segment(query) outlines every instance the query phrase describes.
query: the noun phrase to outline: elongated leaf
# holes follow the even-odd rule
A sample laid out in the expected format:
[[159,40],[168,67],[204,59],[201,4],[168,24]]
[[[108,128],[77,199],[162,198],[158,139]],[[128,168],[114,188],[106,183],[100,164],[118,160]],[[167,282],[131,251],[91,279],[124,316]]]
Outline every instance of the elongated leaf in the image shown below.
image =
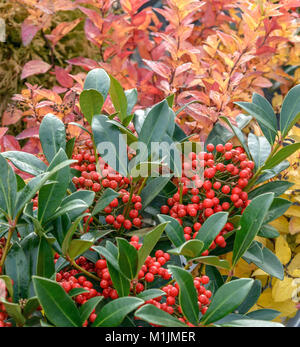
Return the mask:
[[253,279],[238,279],[227,283],[223,285],[218,289],[214,295],[211,303],[206,312],[201,319],[201,322],[206,325],[214,322],[224,317],[228,314],[232,312],[244,301],[248,294],[253,284]]
[[138,141],[138,138],[127,128],[119,122],[115,120],[108,120],[107,122],[111,124],[116,126],[120,131],[123,134],[127,136],[127,144],[129,145],[133,143],[134,142]]
[[300,106],[300,85],[297,85],[290,90],[284,99],[281,110],[280,117],[280,128],[282,135],[283,138],[287,135],[292,126],[295,124],[295,120],[298,118],[299,120]]
[[[261,94],[254,93],[252,99],[253,104],[255,104],[259,107],[264,110],[264,116],[268,116],[268,120],[272,125],[274,129],[277,129],[277,121],[276,116],[272,107],[272,106],[267,99],[260,95]],[[264,126],[260,120],[257,120],[261,128],[263,133],[267,139],[269,143],[273,145],[274,143],[276,134],[268,128]]]
[[268,223],[273,220],[283,215],[288,209],[292,204],[290,201],[282,198],[274,198],[274,199],[266,216],[264,223]]
[[264,271],[270,275],[279,279],[282,280],[284,279],[284,269],[282,264],[276,255],[266,247],[262,248],[263,257],[263,261],[260,263],[253,261],[254,264]]
[[11,161],[18,169],[22,171],[30,174],[34,176],[36,176],[46,171],[47,167],[45,163],[41,160],[35,156],[29,153],[18,151],[9,151],[2,153],[3,156]]
[[92,126],[95,141],[98,153],[103,159],[107,163],[115,170],[119,172],[122,176],[127,176],[127,163],[128,159],[127,152],[127,145],[123,135],[116,126],[108,122],[109,118],[103,115],[97,115],[93,117]]
[[23,310],[23,314],[26,318],[30,317],[31,313],[32,315],[40,305],[38,298],[36,296],[34,297],[30,297],[32,298],[28,299]]
[[5,271],[6,275],[10,277],[13,281],[13,294],[14,292],[13,298],[15,302],[22,298],[27,298],[28,294],[29,285],[30,279],[30,271],[29,267],[28,260],[23,250],[19,244],[15,242],[11,248],[6,258],[5,263]]
[[94,115],[102,113],[101,112],[101,111],[104,101],[102,94],[96,90],[92,89],[86,89],[81,92],[80,97],[80,107],[84,116],[90,125],[92,123],[92,119]]
[[96,68],[88,72],[84,85],[84,90],[93,89],[97,90],[98,92],[102,94],[104,100],[104,102],[107,97],[110,86],[110,79],[108,75],[105,70],[100,68]]
[[125,297],[129,295],[130,291],[130,280],[122,274],[120,269],[117,270],[107,259],[107,265],[110,276],[113,283],[114,288],[116,289],[119,297]]
[[186,325],[177,319],[173,316],[165,312],[153,305],[149,304],[142,306],[140,309],[135,312],[135,316],[139,318],[140,319],[152,324],[159,325],[165,327],[186,327]]
[[15,175],[11,167],[0,153],[0,208],[7,213],[9,217],[13,217],[16,200],[17,192],[17,183]]
[[84,127],[80,124],[75,122],[71,122],[67,124],[73,125],[78,127],[89,134],[89,135],[93,136],[91,135],[93,134]]
[[88,207],[88,206],[84,201],[77,199],[76,200],[70,201],[67,204],[63,205],[56,210],[53,214],[48,217],[48,221],[52,221],[63,215],[64,215],[67,213],[72,213],[75,211],[76,211],[76,215],[79,215],[83,213]]
[[142,200],[143,204],[143,208],[144,208],[150,204],[153,200],[162,190],[167,184],[170,180],[170,177],[158,177],[151,179],[151,180],[143,189],[140,195],[141,195]]
[[203,257],[199,257],[191,259],[191,261],[214,266],[219,268],[228,269],[230,268],[230,266],[227,260],[221,259],[220,259],[216,256],[201,256]]
[[84,216],[79,216],[73,223],[67,232],[63,241],[62,246],[62,251],[64,255],[67,255],[72,238],[74,234],[77,229],[79,224],[81,221],[83,217]]
[[[43,224],[53,215],[56,210],[60,205],[66,193],[70,180],[70,168],[66,166],[53,175],[51,175],[51,178],[58,182],[50,185],[46,185],[41,188],[39,192],[38,209],[38,218],[41,224]],[[62,163],[68,159],[63,149],[58,149],[58,153],[56,154],[47,171],[51,172],[57,165]]]
[[194,239],[196,240],[191,240],[187,241],[179,247],[168,250],[168,254],[169,253],[177,255],[182,255],[190,258],[194,258],[200,255],[203,248],[204,244],[202,241],[198,240]]
[[92,215],[95,215],[101,212],[104,208],[108,206],[110,202],[119,196],[119,195],[117,192],[110,188],[107,188],[104,192],[103,194],[97,202],[92,213]]
[[138,294],[137,297],[145,301],[157,298],[161,296],[165,296],[166,294],[165,292],[159,289],[153,288],[144,291]]
[[263,320],[246,319],[244,320],[236,320],[229,322],[231,323],[222,324],[222,326],[227,327],[277,327],[284,327],[284,325],[280,323],[275,322],[271,322]]
[[127,115],[131,114],[132,111],[137,102],[138,98],[138,95],[136,87],[135,89],[125,90],[125,94],[127,101]]
[[126,239],[118,238],[117,237],[118,251],[119,249],[118,260],[119,266],[122,272],[130,279],[134,279],[135,275],[136,277],[138,262],[138,254],[136,248],[129,243]]
[[271,152],[271,146],[270,144],[265,137],[261,136],[257,136],[251,133],[250,133],[248,137],[248,145],[250,153],[255,163],[256,169],[257,169],[263,166],[266,160]]
[[109,93],[114,106],[116,111],[119,115],[119,117],[122,123],[126,119],[127,115],[127,106],[128,108],[127,100],[126,96],[122,87],[118,81],[112,76],[110,74],[110,88]]
[[21,308],[19,304],[9,302],[4,299],[2,300],[5,307],[6,311],[10,317],[12,317],[15,321],[18,327],[19,326],[23,326],[25,323],[25,317],[23,316]]
[[8,293],[12,298],[13,296],[13,286],[12,281],[10,277],[6,275],[1,275],[0,278],[1,281],[2,279],[5,283],[5,286]]
[[44,153],[49,163],[50,163],[58,152],[61,147],[64,151],[66,147],[66,140],[65,127],[62,121],[54,115],[49,113],[44,117],[39,130],[39,136]]
[[281,195],[292,186],[293,186],[293,183],[287,181],[283,181],[277,180],[273,182],[269,182],[256,188],[248,193],[248,195],[249,199],[253,199],[255,197],[264,193],[270,192],[274,192],[275,197]]
[[267,161],[263,167],[264,170],[271,169],[278,165],[283,161],[293,154],[296,151],[300,149],[300,143],[296,143],[289,145],[282,148],[271,158]]
[[36,274],[39,276],[46,278],[51,278],[55,271],[55,266],[53,256],[53,252],[51,247],[45,237],[41,237],[40,240],[38,253],[37,268]]
[[171,266],[167,266],[171,271],[175,279],[178,284],[180,289],[179,296],[179,302],[183,313],[187,320],[193,324],[198,326],[199,314],[198,297],[194,284],[192,275],[187,271],[183,269],[176,266]]
[[68,294],[64,290],[59,284],[54,281],[36,276],[33,276],[33,281],[35,290],[38,298],[47,318],[57,327],[78,327],[82,326],[81,319],[79,312],[74,302]]
[[84,304],[80,307],[79,311],[81,318],[82,324],[87,320],[92,312],[98,305],[102,300],[105,297],[101,296],[97,296],[90,299]]
[[267,238],[277,238],[280,234],[273,226],[266,224],[268,225],[263,225],[261,229],[259,230],[258,235],[259,236]]
[[200,240],[204,243],[203,247],[202,252],[210,247],[210,246],[213,241],[218,235],[225,225],[227,221],[228,217],[228,213],[226,212],[218,212],[209,217],[203,224],[200,229],[195,239]]
[[259,263],[263,261],[263,255],[261,245],[259,242],[255,241],[254,240],[248,249],[244,254],[242,258],[247,262],[250,264],[250,263],[254,261],[257,263]]
[[97,241],[113,231],[115,230],[95,230],[97,231],[93,231],[85,233],[80,237],[83,240],[91,241],[94,240],[94,242]]
[[261,282],[258,280],[254,280],[253,284],[246,298],[239,306],[236,310],[235,312],[239,313],[240,314],[246,314],[256,303],[261,294],[262,288]]
[[272,168],[273,169],[264,170],[262,175],[257,179],[256,184],[258,184],[266,181],[277,176],[279,173],[286,169],[290,166],[290,164],[288,160],[284,160],[284,161]]
[[75,259],[77,256],[81,255],[86,251],[93,245],[93,241],[90,241],[78,239],[73,239],[70,244],[68,251],[68,253],[71,259]]
[[[79,200],[84,201],[87,206],[90,207],[93,203],[94,202],[95,194],[93,191],[83,190],[79,190],[64,198],[61,205],[63,206],[68,203],[75,200]],[[73,211],[69,211],[68,213],[71,220],[73,220],[79,216],[81,212],[79,214],[79,210],[75,210]]]
[[167,225],[167,223],[162,223],[154,228],[153,230],[145,235],[142,247],[138,250],[138,260],[137,273],[141,268],[149,254],[151,253],[161,236]]
[[177,220],[167,215],[163,215],[159,214],[158,218],[161,223],[165,222],[169,222],[166,227],[165,230],[166,233],[171,242],[173,243],[175,247],[178,247],[186,241],[184,237],[183,229]]
[[280,315],[280,312],[276,310],[270,309],[260,309],[247,313],[247,317],[257,320],[263,320],[270,321],[274,319]]
[[247,250],[260,229],[263,223],[269,209],[274,198],[274,193],[266,193],[253,199],[249,205],[245,209],[240,221],[240,229],[237,229],[234,244],[232,262],[234,266]]
[[124,297],[112,301],[105,305],[100,312],[92,326],[99,327],[99,326],[104,327],[114,327],[119,326],[127,315],[134,310],[144,303],[144,301],[138,298],[134,297]]

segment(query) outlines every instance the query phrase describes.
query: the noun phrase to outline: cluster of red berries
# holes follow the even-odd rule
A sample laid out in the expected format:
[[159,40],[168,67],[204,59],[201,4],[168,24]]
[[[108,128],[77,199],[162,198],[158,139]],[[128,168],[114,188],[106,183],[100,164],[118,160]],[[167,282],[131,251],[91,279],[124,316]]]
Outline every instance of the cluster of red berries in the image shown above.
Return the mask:
[[[212,144],[208,144],[206,148],[207,152],[201,152],[197,154],[194,152],[189,153],[188,160],[183,162],[183,177],[179,180],[173,182],[178,185],[178,190],[172,197],[167,200],[167,205],[161,206],[161,213],[168,214],[184,226],[184,235],[186,240],[195,238],[205,220],[215,213],[229,210],[233,207],[237,209],[241,209],[241,214],[250,202],[247,192],[243,190],[248,185],[248,181],[253,175],[254,163],[248,159],[242,147],[233,148],[232,143],[226,143],[225,145],[219,144],[216,147]],[[217,246],[226,247],[226,242],[223,236],[226,233],[233,230],[233,226],[230,222],[226,224],[211,246],[211,250]],[[201,178],[199,172],[203,173]],[[216,150],[215,154],[212,152]]]
[[[164,300],[162,296],[146,301],[145,304],[151,304],[164,311],[172,315],[175,315],[181,322],[185,323],[189,326],[193,327],[194,325],[188,321],[183,315],[183,313],[178,301],[179,290],[179,286],[176,282],[174,285],[170,284],[166,285],[161,289],[166,293],[166,297]],[[205,314],[211,301],[212,293],[211,291],[206,289],[205,287],[209,282],[209,277],[205,275],[201,277],[194,277],[194,285],[198,295],[198,304],[202,314]],[[157,326],[152,324],[150,325]],[[138,317],[135,318],[138,319]]]
[[5,308],[4,304],[0,302],[0,327],[10,327],[12,326],[11,322],[6,322],[7,318],[8,320],[8,315]]

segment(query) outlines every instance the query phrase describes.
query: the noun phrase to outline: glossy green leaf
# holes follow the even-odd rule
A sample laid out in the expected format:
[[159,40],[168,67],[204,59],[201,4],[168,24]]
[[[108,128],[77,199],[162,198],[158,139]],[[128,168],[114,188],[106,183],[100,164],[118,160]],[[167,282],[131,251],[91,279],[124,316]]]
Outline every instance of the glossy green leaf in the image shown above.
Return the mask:
[[127,144],[129,145],[133,143],[134,142],[138,141],[138,138],[127,128],[119,122],[113,119],[114,120],[108,120],[107,122],[117,127],[121,133],[127,136]]
[[125,297],[129,295],[130,291],[130,280],[122,274],[120,269],[116,269],[116,267],[112,265],[110,261],[107,260],[107,265],[110,276],[113,283],[114,288],[116,289],[119,297]]
[[262,226],[258,233],[258,237],[259,236],[267,238],[276,238],[281,234],[272,226],[267,224]]
[[101,110],[104,103],[104,100],[102,94],[96,90],[92,89],[86,89],[81,92],[80,97],[80,106],[81,110],[84,115],[85,118],[88,122],[90,125],[92,122],[93,116],[101,113]]
[[262,183],[270,179],[275,177],[284,170],[288,168],[290,165],[289,161],[288,160],[284,160],[284,161],[272,168],[273,169],[264,170],[262,175],[257,179],[256,184]]
[[261,263],[257,262],[254,262],[254,264],[264,271],[270,275],[279,279],[282,280],[284,279],[284,269],[282,264],[276,255],[266,247],[263,247],[262,250],[263,256],[263,260]]
[[19,304],[9,302],[4,299],[2,301],[5,307],[6,311],[9,316],[13,318],[17,325],[18,326],[23,326],[25,323],[25,317],[23,316],[21,308]]
[[76,200],[70,201],[64,205],[63,205],[56,210],[52,215],[48,217],[48,221],[52,221],[63,215],[64,215],[67,213],[74,213],[76,210],[76,215],[80,215],[81,214],[85,211],[87,210],[88,206],[84,201],[77,199]]
[[98,305],[102,300],[105,297],[101,296],[97,296],[90,299],[80,307],[79,311],[81,318],[82,324],[88,319],[90,315],[93,311]]
[[67,255],[72,238],[77,229],[79,224],[81,221],[83,217],[84,216],[79,216],[73,223],[66,233],[65,237],[62,244],[62,251],[64,255]]
[[114,327],[119,326],[128,314],[136,309],[145,302],[139,298],[133,297],[122,297],[124,298],[119,298],[110,302],[103,307],[97,317],[92,326],[99,327]]
[[176,219],[166,215],[159,214],[157,217],[161,223],[169,222],[166,227],[165,230],[166,233],[171,242],[173,243],[175,247],[178,247],[182,245],[186,241],[184,237],[183,229],[182,227]]
[[2,152],[3,158],[4,157],[12,162],[14,166],[15,166],[20,170],[29,174],[36,176],[46,171],[47,170],[47,166],[44,162],[34,155],[29,153],[18,151],[8,151],[3,153]]
[[107,97],[110,86],[110,79],[108,75],[105,70],[100,68],[97,68],[90,71],[89,71],[86,77],[84,85],[84,90],[93,89],[97,90],[100,94],[102,94],[104,100],[104,102]]
[[68,248],[68,253],[71,259],[75,259],[77,256],[81,255],[86,251],[93,245],[93,241],[89,241],[78,239],[73,239],[70,243],[69,250]]
[[33,280],[35,291],[42,307],[48,320],[57,327],[82,327],[81,318],[79,312],[74,302],[71,298],[57,282],[37,276],[33,276]]
[[236,310],[235,312],[241,314],[245,314],[255,305],[261,294],[262,290],[262,286],[260,281],[259,280],[255,280],[254,279],[253,284],[246,298],[245,299],[239,306]]
[[137,102],[138,98],[137,88],[136,90],[136,88],[132,88],[134,89],[125,90],[125,94],[127,101],[127,115],[131,114],[132,111]]
[[261,136],[257,136],[251,133],[248,136],[248,145],[250,153],[254,161],[256,168],[257,169],[263,166],[264,164],[271,152],[271,146],[270,144],[265,137]]
[[151,179],[143,189],[140,195],[142,199],[143,203],[143,208],[147,207],[159,193],[160,193],[170,180],[170,177],[158,177]]
[[35,312],[40,305],[39,301],[37,297],[32,297],[28,299],[24,307],[23,311],[23,315],[27,318]]
[[267,183],[262,185],[251,191],[248,194],[249,199],[253,199],[255,197],[264,193],[271,192],[273,192],[275,196],[276,197],[281,195],[292,186],[293,186],[293,183],[287,181],[283,181],[277,180],[276,181]]
[[40,239],[39,246],[37,263],[37,267],[36,274],[39,276],[46,278],[51,278],[55,271],[55,267],[52,248],[49,244],[45,237],[41,237]]
[[220,268],[225,269],[229,269],[230,267],[230,266],[227,260],[221,259],[220,259],[216,256],[201,256],[203,257],[199,257],[191,259],[191,261],[196,262],[207,265],[211,265]]
[[231,321],[231,322],[226,324],[222,324],[222,326],[227,327],[277,327],[284,327],[284,325],[280,323],[275,322],[271,322],[263,320],[246,319],[244,320],[237,320]]
[[132,280],[136,276],[138,263],[138,253],[135,247],[130,244],[126,239],[121,238],[117,238],[118,250],[118,263],[121,270],[127,277],[128,278]]
[[14,213],[15,203],[16,205],[17,187],[17,183],[16,178],[14,172],[12,168],[8,163],[6,159],[0,154],[0,211],[2,210],[4,212],[10,217],[12,217]]
[[202,241],[195,239],[196,240],[191,240],[187,241],[183,244],[180,247],[170,249],[166,252],[177,255],[182,255],[186,257],[193,258],[200,256],[201,253],[204,246],[204,244]]
[[81,288],[74,288],[72,289],[68,292],[68,295],[73,298],[73,297],[77,297],[76,296],[84,293],[88,293],[89,291],[87,289]]
[[236,235],[234,243],[232,263],[234,266],[247,250],[251,244],[261,227],[274,198],[274,193],[265,193],[253,199],[249,205],[245,209],[241,218],[240,223],[240,229],[236,229]]
[[77,137],[74,137],[72,138],[66,142],[66,153],[68,158],[71,159],[73,154],[76,138]]
[[263,168],[264,170],[271,169],[278,165],[283,161],[289,157],[296,151],[300,149],[300,143],[296,143],[289,145],[282,148],[271,158],[265,164]]
[[43,119],[40,126],[39,131],[39,136],[41,143],[44,155],[45,155],[49,163],[50,163],[58,152],[61,147],[64,151],[66,147],[66,136],[64,123],[57,117],[49,113]]
[[135,316],[139,318],[141,320],[143,320],[151,324],[159,325],[165,327],[186,327],[186,325],[173,316],[151,304],[143,305],[140,309],[135,312]]
[[[95,196],[95,194],[93,191],[83,190],[79,190],[64,198],[61,204],[63,206],[68,203],[75,200],[80,200],[82,201],[89,207],[93,204]],[[70,219],[73,220],[79,216],[82,212],[79,212],[78,208],[77,210],[71,211],[68,212]]]
[[240,279],[234,280],[223,285],[218,289],[214,295],[211,303],[206,312],[201,319],[201,322],[206,325],[210,324],[224,317],[228,314],[232,312],[244,301],[248,294],[253,284],[253,279],[244,279]]
[[257,320],[263,320],[270,321],[274,319],[280,315],[280,312],[276,310],[270,309],[257,309],[259,310],[252,311],[248,313],[247,312],[247,317]]
[[250,263],[254,261],[258,262],[258,263],[263,261],[263,255],[260,242],[255,241],[254,240],[248,249],[244,254],[242,258],[247,262],[250,264]]
[[179,267],[170,265],[168,266],[180,288],[179,295],[179,302],[183,313],[187,320],[193,324],[198,326],[199,315],[198,296],[194,284],[193,278],[191,274],[187,271]]
[[96,204],[93,210],[92,214],[93,216],[101,212],[104,208],[108,206],[111,201],[119,197],[119,194],[117,192],[110,188],[106,188],[104,192],[99,199]]
[[282,106],[280,116],[280,128],[282,135],[283,138],[287,135],[292,126],[294,125],[296,120],[299,119],[300,115],[299,116],[300,110],[300,85],[298,85],[289,90],[289,91],[285,97]]
[[137,274],[145,262],[146,259],[152,251],[160,238],[167,225],[167,223],[162,223],[155,227],[153,230],[146,234],[144,238],[142,247],[138,250],[138,261]]
[[167,294],[163,291],[159,289],[153,288],[151,289],[145,290],[137,295],[137,297],[145,301],[157,298],[161,296],[165,296]]
[[228,217],[228,213],[226,212],[218,212],[209,217],[203,224],[200,229],[195,239],[203,241],[204,245],[202,252],[209,248],[211,244],[218,235],[225,225],[227,221]]
[[127,106],[128,108],[127,100],[126,96],[122,87],[118,81],[112,76],[110,74],[110,88],[109,93],[116,112],[118,112],[119,118],[123,124],[123,122],[127,116]]
[[275,198],[274,199],[271,205],[264,221],[264,223],[268,223],[275,219],[276,219],[284,214],[292,204],[290,201],[282,198],[277,198],[279,197]]

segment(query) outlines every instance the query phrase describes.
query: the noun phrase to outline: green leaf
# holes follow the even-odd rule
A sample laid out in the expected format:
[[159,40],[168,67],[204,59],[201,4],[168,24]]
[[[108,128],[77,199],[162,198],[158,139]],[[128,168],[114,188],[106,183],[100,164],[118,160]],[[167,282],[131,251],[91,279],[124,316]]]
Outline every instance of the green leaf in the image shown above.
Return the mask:
[[[267,116],[269,121],[272,125],[274,129],[277,129],[277,119],[272,106],[267,99],[260,95],[261,94],[254,93],[252,99],[253,104],[255,104],[259,107],[265,111],[264,116]],[[273,145],[275,140],[276,134],[268,128],[263,125],[261,121],[258,120],[258,124],[259,124],[261,128],[263,133],[267,139],[269,143]]]
[[220,119],[222,120],[230,127],[234,134],[237,138],[249,157],[251,157],[248,146],[247,145],[243,132],[240,129],[233,125],[232,124],[228,118],[221,116]]
[[169,95],[166,99],[170,108],[174,107],[173,106],[174,101],[175,97],[175,94],[170,94],[172,95]]
[[112,76],[110,74],[110,88],[109,93],[113,104],[115,108],[116,112],[118,112],[119,118],[123,124],[123,122],[127,116],[127,107],[128,107],[127,103],[127,99],[123,89],[119,82]]
[[264,193],[271,192],[273,192],[275,196],[276,197],[281,195],[292,186],[295,184],[287,181],[283,181],[277,180],[273,182],[269,182],[256,188],[248,193],[248,195],[249,199],[253,199],[255,197]]
[[81,318],[82,325],[88,318],[93,311],[98,305],[102,300],[105,297],[101,296],[97,296],[90,299],[84,304],[80,307],[79,311]]
[[253,199],[249,205],[245,209],[240,221],[240,229],[237,229],[234,243],[232,263],[234,266],[247,250],[257,234],[261,227],[263,223],[269,209],[274,198],[274,193],[265,193]]
[[119,197],[119,193],[110,188],[106,188],[104,192],[101,196],[100,198],[97,202],[93,210],[92,214],[93,216],[99,213],[113,201],[114,199]]
[[47,278],[51,278],[52,276],[55,272],[55,267],[52,248],[49,244],[45,237],[41,237],[40,239],[39,246],[37,263],[37,267],[36,274],[39,276]]
[[267,238],[277,238],[280,234],[273,226],[266,224],[268,225],[263,225],[261,229],[259,230],[258,235],[259,236]]
[[84,293],[88,293],[89,291],[83,288],[75,288],[71,289],[68,293],[69,296],[73,298],[73,297],[77,297],[76,296]]
[[27,318],[29,318],[36,310],[40,305],[39,301],[37,297],[30,297],[32,298],[28,299],[23,310],[23,315]]
[[84,127],[80,124],[75,122],[71,122],[67,124],[73,125],[78,127],[89,134],[90,135],[92,136],[92,133],[90,132]]
[[143,320],[149,323],[166,327],[186,327],[186,325],[173,316],[151,304],[143,305],[140,309],[135,312],[135,316],[139,318],[141,320]]
[[157,298],[161,296],[165,296],[166,294],[165,292],[159,289],[153,288],[144,291],[138,294],[137,297],[145,301]]
[[264,221],[264,223],[268,223],[275,219],[276,219],[284,214],[292,204],[290,201],[282,198],[274,198],[274,199],[271,205]]
[[100,94],[102,94],[104,100],[104,102],[107,97],[110,87],[110,79],[108,75],[105,70],[100,68],[96,68],[88,72],[84,85],[84,90],[93,89],[97,90]]
[[58,118],[52,114],[48,113],[43,119],[39,129],[39,136],[44,154],[49,163],[50,163],[58,152],[61,147],[64,151],[66,147],[66,136],[64,123]]
[[178,284],[180,289],[179,294],[179,302],[183,313],[187,320],[193,324],[198,326],[199,315],[198,296],[194,284],[192,275],[187,271],[179,267],[170,265],[168,267],[171,271],[175,279]]
[[22,298],[27,298],[28,294],[29,284],[30,280],[30,276],[28,260],[21,246],[16,242],[15,242],[11,248],[6,258],[5,263],[5,271],[6,275],[10,277],[13,281],[13,291],[14,293],[13,298],[15,302]]
[[[95,196],[95,194],[93,191],[83,190],[79,190],[64,198],[61,204],[63,206],[66,204],[70,203],[71,201],[80,200],[82,201],[89,207],[93,204]],[[77,210],[69,211],[68,213],[71,220],[73,220],[77,218],[82,212],[78,212],[81,210],[75,209]]]
[[282,280],[284,279],[284,269],[282,264],[275,254],[267,248],[263,246],[262,250],[263,256],[263,260],[261,263],[257,262],[254,262],[254,264],[264,271],[270,275],[279,279]]
[[299,119],[300,107],[300,85],[298,85],[289,90],[289,91],[284,99],[281,110],[280,117],[280,129],[283,138],[287,135],[292,126],[294,125],[296,120]]
[[68,253],[71,259],[75,259],[77,256],[81,255],[86,251],[93,245],[93,241],[89,241],[78,239],[73,239],[70,244],[69,248]]
[[242,258],[249,264],[254,261],[258,262],[258,263],[263,261],[263,257],[262,250],[260,246],[260,243],[254,240],[248,249],[244,254]]
[[166,227],[165,230],[166,233],[171,242],[173,243],[175,247],[178,247],[186,241],[184,237],[183,229],[182,227],[176,219],[171,217],[167,215],[163,215],[159,214],[157,217],[161,223],[169,222]]
[[116,289],[119,297],[125,297],[129,295],[130,291],[130,280],[121,273],[120,269],[117,270],[107,259],[107,265],[110,276],[113,283],[114,288]]
[[134,279],[137,273],[138,259],[138,253],[135,247],[130,244],[126,239],[121,238],[117,238],[118,250],[119,250],[118,257],[118,263],[121,270],[123,274],[125,274],[130,280]]
[[224,280],[218,269],[214,266],[206,265],[205,268],[205,272],[207,276],[208,276],[210,280],[209,284],[209,288],[213,293],[220,287],[224,284]]
[[94,136],[95,143],[99,154],[105,162],[109,164],[113,169],[119,172],[122,176],[127,176],[127,163],[128,159],[127,152],[127,145],[123,135],[116,126],[108,122],[109,118],[103,115],[97,115],[93,117],[92,128]]
[[9,217],[13,217],[16,202],[17,192],[17,183],[15,175],[13,169],[3,157],[0,153],[0,209],[6,212]]
[[66,146],[66,153],[68,158],[71,159],[73,154],[76,138],[77,137],[75,137],[71,138],[71,139],[67,141]]
[[230,269],[230,266],[227,260],[220,259],[216,256],[201,256],[203,257],[199,257],[191,259],[191,261],[213,266],[224,269]]
[[103,105],[104,104],[104,100],[102,94],[96,90],[92,89],[86,89],[81,92],[80,97],[80,106],[81,110],[89,124],[91,124],[93,116],[100,113]]
[[[41,188],[39,192],[38,207],[38,219],[42,225],[54,214],[56,210],[60,205],[66,193],[70,180],[70,168],[67,166],[56,172],[54,175],[51,175],[51,179],[58,182],[50,185],[45,185]],[[63,149],[60,149],[53,159],[48,168],[46,172],[51,172],[57,165],[62,163],[68,159]]]
[[128,314],[137,308],[145,302],[139,298],[131,297],[122,297],[124,298],[119,298],[110,302],[104,306],[101,310],[92,326],[97,327],[101,326],[102,327],[114,327],[119,326]]
[[102,238],[113,231],[115,230],[95,230],[97,231],[93,231],[85,233],[80,237],[82,240],[93,241],[95,242]]
[[48,218],[48,222],[52,221],[63,215],[64,215],[67,213],[71,213],[75,211],[76,211],[77,216],[87,210],[88,206],[84,201],[77,199],[76,200],[70,201],[67,204],[63,205],[56,210],[53,215],[49,216]]
[[201,322],[206,325],[210,324],[224,317],[228,314],[232,312],[244,301],[248,294],[253,284],[253,279],[238,279],[227,283],[223,285],[218,289],[214,295],[211,303],[206,312],[201,319]]
[[33,276],[33,280],[35,291],[42,307],[48,320],[57,327],[82,327],[81,318],[79,312],[74,302],[71,298],[57,282],[37,276]]
[[258,280],[254,280],[253,284],[246,298],[245,299],[239,306],[236,310],[235,312],[241,314],[246,314],[256,303],[261,294],[262,288],[261,282]]
[[127,128],[119,122],[115,120],[108,120],[107,122],[116,126],[123,135],[124,133],[127,137],[127,144],[129,145],[134,142],[138,141],[138,138]]
[[21,308],[19,304],[9,302],[4,299],[2,299],[2,301],[9,316],[13,318],[18,326],[23,326],[25,323],[25,317],[23,316]]
[[284,160],[290,156],[296,151],[299,149],[300,149],[300,143],[295,143],[290,145],[289,145],[282,148],[271,158],[267,161],[263,167],[264,170],[271,169],[278,165]]
[[268,157],[271,152],[271,146],[270,144],[265,137],[261,136],[257,136],[251,133],[248,136],[248,145],[250,153],[254,161],[256,168],[257,169],[258,169],[263,166]]
[[279,173],[286,169],[290,166],[290,164],[288,160],[284,160],[284,161],[277,165],[273,168],[268,170],[264,170],[262,175],[257,179],[256,184],[258,184],[266,181],[277,176]]
[[15,166],[20,170],[29,174],[36,176],[46,171],[47,169],[47,165],[41,160],[34,155],[29,153],[18,151],[8,151],[2,153],[3,157],[4,157],[12,162],[14,166]]
[[149,254],[151,253],[161,236],[167,225],[167,223],[162,223],[154,228],[153,230],[145,235],[142,247],[138,250],[138,262],[137,273],[141,268]]
[[209,217],[203,224],[200,229],[195,239],[197,239],[203,241],[204,245],[202,251],[204,251],[209,248],[211,244],[218,235],[225,225],[227,221],[228,217],[228,213],[226,212],[218,212]]
[[268,129],[274,134],[276,135],[277,133],[277,129],[275,125],[274,127],[274,121],[270,119],[270,117],[268,113],[262,108],[256,104],[255,103],[243,102],[235,102],[235,104],[239,106],[251,115],[256,118],[257,121],[259,122]]
[[264,321],[266,320],[243,319],[245,320],[235,320],[225,324],[220,325],[222,326],[227,327],[284,327],[284,325],[280,323],[274,322]]
[[203,248],[204,244],[202,241],[198,240],[194,239],[196,240],[191,240],[187,241],[179,247],[171,249],[166,252],[177,255],[182,255],[186,257],[193,258],[197,257],[200,255]]
[[274,319],[280,315],[280,312],[276,310],[270,309],[260,309],[247,313],[247,317],[257,320],[263,320],[270,321]]
[[209,143],[211,143],[215,145],[215,146],[218,144],[224,144],[234,136],[234,134],[222,125],[220,123],[216,123],[213,128],[211,132],[209,134],[205,143],[206,146]]
[[145,186],[140,194],[143,202],[143,208],[144,208],[150,204],[153,200],[162,190],[167,184],[170,180],[170,177],[158,177],[151,179],[149,183]]
[[127,115],[131,114],[132,111],[137,102],[138,98],[138,96],[137,89],[135,88],[129,90],[125,90],[125,94],[127,101]]
[[77,229],[79,224],[81,221],[83,217],[84,216],[79,216],[73,223],[69,229],[68,230],[63,241],[62,246],[62,253],[65,255],[67,255],[69,249],[73,234],[74,234]]

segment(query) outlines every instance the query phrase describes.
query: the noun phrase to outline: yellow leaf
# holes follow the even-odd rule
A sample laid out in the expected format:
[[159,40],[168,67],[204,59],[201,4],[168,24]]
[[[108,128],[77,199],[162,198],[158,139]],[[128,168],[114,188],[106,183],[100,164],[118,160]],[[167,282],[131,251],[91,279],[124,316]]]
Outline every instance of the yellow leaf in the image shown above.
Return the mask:
[[300,234],[297,234],[295,241],[296,244],[300,244]]
[[300,231],[300,217],[293,217],[290,219],[289,226],[289,230],[290,234],[294,235],[295,234],[299,233]]
[[275,280],[275,283],[272,289],[272,297],[275,302],[280,302],[284,301],[289,300],[292,298],[295,287],[293,284],[294,278],[285,277],[282,281],[278,279]]
[[294,216],[296,217],[300,217],[300,206],[293,205],[285,212],[285,216],[286,215],[290,217]]
[[288,234],[289,232],[289,224],[287,219],[283,216],[282,216],[269,223],[271,225],[277,229],[279,231],[277,232]]
[[275,244],[275,254],[284,265],[288,263],[290,261],[291,257],[291,250],[284,236],[281,235],[276,239]]
[[290,264],[289,264],[287,269],[289,274],[294,277],[300,277],[300,253],[298,253],[292,260]]

